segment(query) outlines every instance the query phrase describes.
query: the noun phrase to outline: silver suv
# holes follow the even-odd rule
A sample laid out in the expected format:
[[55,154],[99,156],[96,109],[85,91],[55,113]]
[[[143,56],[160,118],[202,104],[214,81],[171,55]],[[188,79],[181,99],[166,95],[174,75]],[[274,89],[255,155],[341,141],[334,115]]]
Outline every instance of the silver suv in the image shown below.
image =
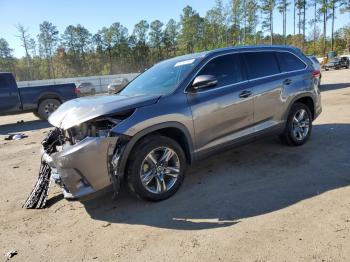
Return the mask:
[[315,70],[311,62],[298,48],[281,46],[253,46],[228,48],[181,56],[158,63],[132,81],[116,95],[77,99],[66,102],[51,115],[49,122],[56,127],[45,141],[45,151],[43,159],[50,165],[52,175],[65,191],[74,197],[82,199],[108,189],[112,189],[117,193],[123,181],[137,196],[154,201],[166,199],[178,190],[184,179],[186,166],[216,152],[268,134],[278,134],[283,142],[292,146],[299,146],[305,143],[311,135],[312,122],[321,112],[320,92],[318,88],[319,71]]

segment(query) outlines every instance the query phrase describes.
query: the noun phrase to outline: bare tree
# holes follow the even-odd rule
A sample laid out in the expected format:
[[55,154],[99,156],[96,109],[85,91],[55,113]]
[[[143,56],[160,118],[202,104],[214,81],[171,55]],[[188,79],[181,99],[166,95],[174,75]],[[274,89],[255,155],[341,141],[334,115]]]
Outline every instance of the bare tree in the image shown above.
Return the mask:
[[26,59],[27,63],[27,67],[28,77],[30,81],[32,78],[32,62],[31,57],[29,53],[30,52],[31,40],[30,36],[28,33],[28,31],[29,29],[20,24],[19,23],[16,27],[19,33],[20,34],[15,36],[21,40],[23,46],[25,50]]

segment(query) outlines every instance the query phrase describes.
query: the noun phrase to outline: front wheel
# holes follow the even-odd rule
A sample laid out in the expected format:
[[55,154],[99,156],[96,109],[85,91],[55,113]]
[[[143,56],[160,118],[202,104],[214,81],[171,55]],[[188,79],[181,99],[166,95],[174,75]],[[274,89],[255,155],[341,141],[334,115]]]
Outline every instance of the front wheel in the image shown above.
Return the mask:
[[311,133],[312,127],[312,115],[310,110],[305,104],[297,102],[297,103],[293,104],[288,117],[286,126],[284,132],[280,136],[282,142],[288,145],[295,146],[299,146],[304,144],[309,138]]
[[166,199],[175,194],[183,182],[186,168],[186,158],[183,150],[179,144],[173,139],[159,135],[152,135],[141,140],[132,151],[128,164],[127,171],[127,181],[130,189],[133,193],[142,198],[153,201],[158,201]]

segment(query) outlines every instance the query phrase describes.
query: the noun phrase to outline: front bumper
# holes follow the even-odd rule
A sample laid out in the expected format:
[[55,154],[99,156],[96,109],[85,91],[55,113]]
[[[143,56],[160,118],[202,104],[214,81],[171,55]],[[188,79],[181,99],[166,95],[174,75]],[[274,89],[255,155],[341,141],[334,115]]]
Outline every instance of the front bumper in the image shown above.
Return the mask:
[[118,141],[118,137],[87,137],[74,145],[65,145],[61,151],[49,155],[45,152],[43,158],[50,166],[55,180],[57,182],[75,198],[82,198],[112,186],[112,175],[113,175],[111,163],[112,157]]

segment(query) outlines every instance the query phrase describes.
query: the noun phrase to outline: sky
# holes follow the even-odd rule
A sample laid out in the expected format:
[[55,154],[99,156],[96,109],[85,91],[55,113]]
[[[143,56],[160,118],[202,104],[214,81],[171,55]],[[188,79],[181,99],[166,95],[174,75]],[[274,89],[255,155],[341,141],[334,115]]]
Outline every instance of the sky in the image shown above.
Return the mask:
[[[214,6],[216,0],[109,0],[5,0],[0,0],[0,38],[4,38],[8,41],[10,48],[14,49],[14,56],[19,57],[24,56],[24,49],[21,45],[20,40],[16,37],[17,33],[16,25],[21,24],[29,29],[29,34],[34,38],[39,32],[39,24],[46,20],[56,25],[60,33],[63,33],[67,26],[81,24],[93,34],[103,27],[108,26],[115,22],[119,22],[128,28],[130,34],[134,25],[141,20],[144,19],[149,22],[158,19],[165,24],[171,17],[178,21],[183,8],[187,5],[192,6],[201,16],[205,16],[207,10]],[[342,15],[338,13],[335,25],[335,30],[350,23],[350,13]],[[274,31],[277,33],[282,33],[282,19],[280,14],[276,10],[275,14]],[[287,34],[293,32],[293,15],[290,11],[287,17]],[[312,10],[308,10],[307,17],[312,17]],[[330,32],[330,21],[328,32]]]

